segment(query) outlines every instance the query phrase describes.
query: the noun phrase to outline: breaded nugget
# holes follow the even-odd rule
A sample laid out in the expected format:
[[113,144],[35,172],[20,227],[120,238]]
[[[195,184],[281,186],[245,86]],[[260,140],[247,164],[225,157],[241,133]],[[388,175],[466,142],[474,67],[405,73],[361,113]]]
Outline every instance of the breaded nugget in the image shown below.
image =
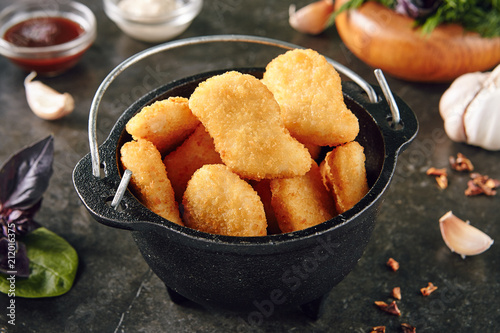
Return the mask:
[[320,156],[322,147],[318,145],[310,143],[303,143],[304,145],[308,150],[312,158],[313,159],[315,160],[319,158]]
[[175,201],[173,189],[169,180],[160,154],[154,145],[148,141],[141,138],[136,141],[131,141],[124,144],[121,149],[121,160],[124,168],[132,171],[131,185],[139,199],[145,206],[155,213],[172,222],[182,225],[177,202]]
[[368,191],[368,187],[366,174],[364,148],[358,143],[354,141],[340,146],[327,153],[325,160],[321,163],[320,168],[324,184],[329,190],[333,196],[336,204],[337,212],[342,213],[353,207],[358,202],[363,198]]
[[194,130],[199,123],[199,121],[192,113],[189,107],[187,98],[177,97],[171,97],[165,100],[158,101],[144,108],[130,119],[126,125],[126,130],[136,140],[140,138],[145,139],[153,143],[160,152],[162,156],[185,140]]
[[208,233],[233,236],[265,236],[267,224],[263,205],[259,197],[250,184],[240,178],[226,166],[222,164],[203,165],[195,172],[189,181],[183,198],[184,212],[184,219],[186,226]]
[[213,139],[216,149],[220,154],[222,160],[232,171],[244,178],[255,179],[286,177],[305,174],[309,170],[311,163],[311,157],[306,148],[289,134],[285,127],[281,118],[279,106],[272,94],[261,81],[253,76],[232,71],[208,79],[200,84],[194,91],[189,100],[189,105],[192,111],[201,121]]
[[267,234],[280,234],[281,230],[279,227],[272,205],[271,200],[272,196],[270,186],[270,179],[264,179],[259,181],[253,181],[253,180],[249,182],[255,190],[259,196],[263,204],[267,222]]
[[311,169],[306,175],[289,178],[277,179],[273,179],[269,182],[272,194],[272,205],[280,228],[283,233],[291,232],[308,228],[329,220],[336,215],[335,206],[332,198],[323,184],[319,168],[317,164],[313,162]]
[[195,171],[202,166],[206,164],[223,164],[220,155],[215,150],[213,140],[207,132],[202,124],[199,124],[193,133],[174,151],[167,155],[164,159],[164,163],[166,167],[167,173],[175,193],[176,200],[182,203],[182,198],[188,182]]
[[346,107],[343,96],[340,76],[334,68],[322,55],[312,50],[294,49],[273,59],[267,66],[262,80],[273,93],[281,108],[281,113],[286,127],[295,138],[304,143],[311,143],[323,146],[334,146],[354,140],[359,132],[358,118]]

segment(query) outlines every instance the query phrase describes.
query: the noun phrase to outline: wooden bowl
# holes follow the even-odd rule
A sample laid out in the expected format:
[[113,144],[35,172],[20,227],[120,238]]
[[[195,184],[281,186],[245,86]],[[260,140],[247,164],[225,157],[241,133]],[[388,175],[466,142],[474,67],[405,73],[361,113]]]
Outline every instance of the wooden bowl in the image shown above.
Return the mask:
[[[396,13],[390,9],[378,3],[372,2],[367,2],[357,9],[341,13],[336,19],[336,25],[338,33],[345,44],[357,57],[372,67],[379,68],[395,77],[409,81],[428,82],[448,82],[463,74],[470,72],[489,70],[500,62],[500,37],[490,38],[482,38],[479,34],[465,31],[461,26],[454,24],[439,25],[430,35],[425,35],[415,26],[414,19]],[[337,0],[335,4],[336,10],[348,0]]]

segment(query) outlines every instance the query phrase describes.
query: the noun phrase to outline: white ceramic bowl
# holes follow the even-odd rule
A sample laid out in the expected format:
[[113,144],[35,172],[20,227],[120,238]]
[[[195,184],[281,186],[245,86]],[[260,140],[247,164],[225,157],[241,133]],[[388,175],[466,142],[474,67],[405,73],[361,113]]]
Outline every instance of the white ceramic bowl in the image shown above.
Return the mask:
[[115,22],[122,31],[134,39],[152,43],[156,43],[169,40],[183,33],[188,27],[201,10],[203,5],[203,0],[172,0],[175,4],[175,8],[171,9],[164,5],[170,1],[160,0],[103,0],[105,12],[110,19]]

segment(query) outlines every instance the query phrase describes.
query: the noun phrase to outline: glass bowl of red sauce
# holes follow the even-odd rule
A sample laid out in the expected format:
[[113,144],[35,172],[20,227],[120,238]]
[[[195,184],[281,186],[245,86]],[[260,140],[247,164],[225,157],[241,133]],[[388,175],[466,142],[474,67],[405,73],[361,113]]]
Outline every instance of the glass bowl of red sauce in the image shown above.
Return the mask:
[[96,20],[92,11],[83,4],[76,2],[48,2],[44,3],[17,3],[9,6],[0,12],[0,53],[24,70],[29,71],[35,71],[39,74],[49,76],[57,75],[73,67],[92,44],[96,37]]

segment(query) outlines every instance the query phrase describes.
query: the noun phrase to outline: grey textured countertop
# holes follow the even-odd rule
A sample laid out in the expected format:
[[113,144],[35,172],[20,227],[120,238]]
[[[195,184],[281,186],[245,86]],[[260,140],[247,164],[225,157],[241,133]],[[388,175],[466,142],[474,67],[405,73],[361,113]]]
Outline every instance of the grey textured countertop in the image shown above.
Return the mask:
[[[119,62],[153,45],[133,40],[126,36],[104,15],[102,1],[82,0],[97,15],[98,39],[75,68],[60,76],[43,80],[57,90],[69,92],[75,97],[76,107],[72,114],[58,121],[45,121],[38,118],[28,109],[23,87],[24,73],[2,57],[0,63],[0,163],[16,150],[52,133],[55,139],[55,171],[36,220],[64,238],[78,251],[80,264],[73,288],[64,296],[42,299],[16,299],[16,326],[7,323],[7,295],[0,294],[0,332],[270,332],[369,332],[373,326],[387,325],[387,332],[401,332],[400,324],[404,322],[417,326],[417,332],[498,332],[500,324],[500,250],[497,244],[481,255],[464,259],[447,248],[440,235],[438,219],[449,210],[486,232],[494,239],[500,239],[499,197],[465,197],[464,191],[469,176],[452,172],[447,190],[439,190],[433,178],[424,174],[428,167],[448,167],[448,157],[461,152],[472,160],[478,172],[500,179],[500,154],[453,142],[446,137],[438,110],[438,101],[449,84],[410,83],[387,76],[390,88],[411,107],[418,117],[420,129],[415,141],[399,158],[394,180],[386,195],[370,242],[357,266],[326,298],[323,315],[315,322],[299,311],[273,313],[258,325],[249,325],[248,314],[236,314],[204,309],[194,304],[176,305],[169,298],[165,287],[144,261],[129,232],[103,226],[92,219],[78,198],[72,183],[72,172],[75,165],[89,150],[87,135],[88,114],[93,95],[104,78]],[[269,37],[314,49],[350,68],[372,84],[376,83],[372,68],[358,60],[343,44],[334,28],[314,37],[301,34],[288,27],[288,1],[269,1],[215,0],[205,2],[202,12],[179,38],[219,34],[243,34]],[[103,141],[125,106],[169,77],[148,64],[148,74],[133,71],[128,75],[136,81],[121,81],[111,89],[103,102],[98,121],[99,142]],[[394,286],[402,287],[403,299],[398,302],[402,315],[398,317],[386,314],[376,307],[373,301],[387,301]],[[429,281],[439,287],[430,297],[423,297],[419,292]],[[402,268],[395,273],[384,265],[390,256],[399,261]],[[5,7],[10,1],[0,0],[0,8]],[[204,54],[194,53],[192,57],[203,59]],[[299,0],[298,7],[308,2]]]

